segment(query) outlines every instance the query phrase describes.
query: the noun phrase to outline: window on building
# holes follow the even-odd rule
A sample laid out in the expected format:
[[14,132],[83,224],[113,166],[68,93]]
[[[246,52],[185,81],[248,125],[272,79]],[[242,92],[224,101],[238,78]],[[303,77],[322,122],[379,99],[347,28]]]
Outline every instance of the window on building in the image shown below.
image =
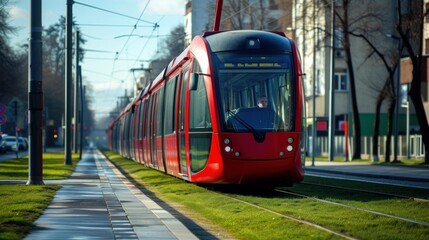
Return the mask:
[[425,39],[425,47],[424,45],[425,49],[425,54],[429,54],[429,39]]
[[348,75],[346,71],[341,71],[343,72],[337,72],[335,73],[334,84],[334,89],[337,91],[347,91],[348,89]]
[[341,30],[338,26],[335,30],[335,37],[334,41],[335,47],[336,50],[340,50],[344,49],[342,42],[343,37],[343,33],[342,28]]
[[324,73],[323,72],[321,69],[316,69],[316,76],[315,80],[316,86],[316,96],[321,96],[325,95],[325,79],[326,78],[322,77]]
[[[428,22],[429,22],[429,15],[427,14],[425,14],[425,21]],[[429,3],[426,3],[425,5],[426,13],[428,11],[429,7]]]

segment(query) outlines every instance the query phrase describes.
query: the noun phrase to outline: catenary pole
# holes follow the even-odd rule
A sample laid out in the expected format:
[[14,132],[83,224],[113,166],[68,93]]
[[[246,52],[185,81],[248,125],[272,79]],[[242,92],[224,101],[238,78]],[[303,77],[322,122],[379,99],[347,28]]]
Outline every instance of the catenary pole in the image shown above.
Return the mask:
[[43,99],[42,76],[42,7],[41,0],[30,0],[31,8],[31,13],[30,20],[31,30],[29,44],[29,55],[28,62],[29,60],[28,69],[29,67],[28,100],[29,112],[28,116],[29,136],[29,178],[27,184],[30,185],[43,184],[43,167],[42,154],[43,116]]
[[66,35],[65,42],[66,48],[65,71],[65,82],[66,80],[65,89],[65,135],[64,139],[65,155],[65,165],[72,165],[72,151],[71,146],[72,134],[71,127],[72,113],[71,115],[72,107],[71,91],[72,89],[72,8],[73,0],[67,0],[66,13]]
[[332,0],[331,7],[331,18],[332,22],[331,29],[331,56],[330,63],[331,67],[330,78],[329,103],[330,104],[329,111],[329,127],[328,132],[329,146],[329,161],[334,161],[335,151],[335,96],[335,41],[335,0]]
[[80,91],[80,110],[81,108],[80,117],[80,121],[79,119],[80,125],[80,142],[79,159],[82,159],[83,139],[83,135],[84,135],[83,129],[84,123],[83,118],[84,120],[84,112],[85,94],[85,86],[82,85],[81,66],[78,67],[79,73]]
[[78,114],[79,108],[78,101],[79,87],[79,83],[78,79],[79,75],[78,69],[79,63],[79,31],[76,31],[75,34],[75,63],[76,69],[75,73],[74,90],[74,112],[73,116],[74,118],[74,122],[73,133],[74,131],[73,138],[74,142],[73,145],[74,153],[78,153],[78,131],[79,123],[78,125],[79,119]]
[[316,60],[316,56],[318,45],[317,47],[318,35],[318,26],[316,22],[316,6],[318,6],[318,0],[313,0],[313,26],[314,30],[313,35],[313,72],[312,93],[312,123],[313,121],[312,130],[312,161],[311,166],[315,166],[316,136],[316,110],[315,112],[316,104],[316,81],[317,75]]

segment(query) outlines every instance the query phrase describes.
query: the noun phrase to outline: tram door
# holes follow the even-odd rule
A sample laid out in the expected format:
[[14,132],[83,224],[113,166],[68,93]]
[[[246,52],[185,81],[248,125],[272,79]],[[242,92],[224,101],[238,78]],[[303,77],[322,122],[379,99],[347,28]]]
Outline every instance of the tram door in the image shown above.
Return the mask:
[[150,158],[150,163],[154,168],[158,168],[157,161],[156,162],[157,156],[156,142],[157,140],[157,130],[158,126],[157,121],[157,112],[158,102],[159,90],[152,95],[150,116],[151,118],[150,122],[152,126],[149,128],[149,132]]
[[188,86],[189,70],[188,66],[184,68],[183,73],[182,80],[180,86],[180,90],[178,91],[179,95],[178,120],[178,134],[179,132],[178,140],[179,158],[180,174],[184,176],[188,176],[187,156],[186,153],[186,129],[185,125],[186,111],[186,97]]

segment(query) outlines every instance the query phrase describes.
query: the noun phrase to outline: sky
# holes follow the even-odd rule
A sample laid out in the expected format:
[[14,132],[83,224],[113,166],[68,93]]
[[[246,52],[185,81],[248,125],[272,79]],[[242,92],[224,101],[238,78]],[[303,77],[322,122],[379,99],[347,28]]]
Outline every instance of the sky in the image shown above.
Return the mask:
[[[94,110],[96,118],[108,116],[110,111],[116,106],[118,97],[123,96],[126,89],[131,89],[133,83],[139,72],[132,73],[131,68],[147,67],[148,61],[154,58],[163,41],[173,28],[184,22],[185,0],[75,0],[73,7],[74,21],[79,25],[80,33],[87,41],[83,47],[86,51],[84,60],[81,64],[84,84],[89,84],[93,88],[91,108]],[[10,25],[18,28],[16,34],[10,36],[11,45],[16,47],[28,42],[30,25],[30,0],[10,0],[8,7],[10,18]],[[66,0],[42,0],[42,26],[46,28],[59,21],[61,15],[66,16]],[[154,29],[155,23],[160,26]],[[142,21],[137,22],[140,16]]]

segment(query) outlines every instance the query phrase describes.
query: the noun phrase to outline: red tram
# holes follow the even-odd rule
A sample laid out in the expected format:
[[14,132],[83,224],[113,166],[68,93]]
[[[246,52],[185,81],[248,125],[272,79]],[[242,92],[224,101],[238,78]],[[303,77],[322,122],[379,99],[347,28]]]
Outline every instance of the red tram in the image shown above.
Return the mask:
[[143,164],[191,182],[221,184],[262,184],[289,185],[303,180],[303,172],[301,158],[301,126],[303,103],[303,86],[299,55],[294,42],[281,33],[247,30],[238,31],[211,32],[195,37],[191,44],[162,71],[118,117],[113,121],[108,130],[109,146],[112,150]]

